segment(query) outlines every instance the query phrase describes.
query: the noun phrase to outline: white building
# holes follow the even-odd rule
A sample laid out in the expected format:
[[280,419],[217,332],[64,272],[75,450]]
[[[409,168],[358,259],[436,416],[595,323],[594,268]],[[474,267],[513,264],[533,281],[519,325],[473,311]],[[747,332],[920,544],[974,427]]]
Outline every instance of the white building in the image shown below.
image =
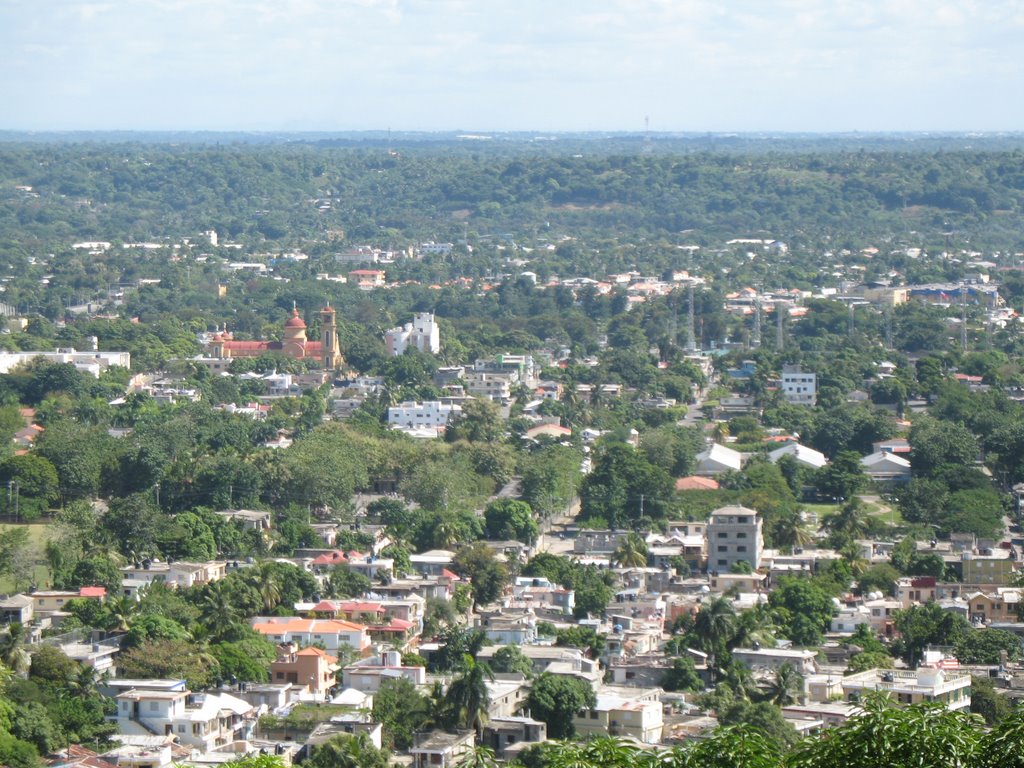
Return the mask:
[[731,471],[740,471],[742,464],[742,453],[717,443],[714,443],[706,450],[696,455],[696,476],[709,476]]
[[116,713],[108,718],[117,724],[120,732],[126,735],[144,736],[152,734],[163,734],[176,736],[181,744],[193,747],[203,752],[228,751],[238,742],[246,742],[254,736],[257,711],[251,704],[229,694],[197,693],[193,694],[186,690],[154,690],[134,688],[116,695]]
[[746,561],[754,571],[760,568],[763,549],[762,521],[757,511],[740,506],[728,506],[717,509],[712,512],[707,528],[708,543],[707,552],[709,570],[717,572],[730,572],[738,562]]
[[461,406],[454,404],[448,404],[437,401],[425,401],[421,403],[413,402],[404,402],[388,409],[388,425],[407,428],[428,427],[437,428],[447,426],[452,417],[461,413]]
[[7,374],[13,369],[36,359],[41,359],[51,363],[72,364],[76,369],[90,374],[98,378],[101,373],[111,366],[130,368],[131,362],[130,352],[92,351],[77,351],[72,348],[65,348],[52,351],[0,352],[0,373]]
[[842,681],[843,695],[847,702],[859,702],[864,693],[870,691],[883,691],[889,694],[896,703],[904,705],[926,702],[939,702],[952,710],[968,710],[971,703],[970,689],[971,685],[970,671],[929,667],[921,667],[916,670],[884,670],[874,669],[844,677]]
[[828,460],[821,452],[798,443],[789,443],[781,447],[770,452],[767,456],[772,463],[777,463],[785,456],[792,456],[798,464],[809,467],[813,469],[819,469],[827,464]]
[[411,347],[426,353],[437,354],[440,349],[440,343],[439,328],[434,319],[434,314],[425,312],[416,314],[412,322],[385,332],[385,343],[390,356],[399,356]]
[[784,366],[781,379],[782,393],[787,402],[791,404],[812,406],[816,405],[816,374],[801,371],[800,366]]

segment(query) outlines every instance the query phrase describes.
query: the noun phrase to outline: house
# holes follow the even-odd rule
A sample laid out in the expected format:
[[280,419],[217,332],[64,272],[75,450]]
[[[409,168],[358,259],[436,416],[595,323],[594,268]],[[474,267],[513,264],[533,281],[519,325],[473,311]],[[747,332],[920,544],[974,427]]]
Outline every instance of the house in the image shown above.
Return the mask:
[[827,464],[828,460],[823,453],[798,443],[790,443],[768,453],[768,458],[773,463],[777,463],[785,456],[791,456],[799,465],[813,469],[819,469]]
[[1020,590],[1000,588],[994,593],[974,592],[966,596],[968,604],[968,618],[973,622],[981,624],[989,624],[995,622],[1019,622],[1021,614],[1024,609],[1024,602]]
[[239,510],[222,510],[214,513],[226,520],[239,522],[243,529],[260,532],[270,530],[272,517],[270,512],[251,510],[237,509]]
[[191,746],[202,752],[232,751],[232,744],[252,739],[255,729],[257,711],[252,705],[229,694],[191,693],[186,690],[173,690],[134,688],[115,695],[116,711],[107,718],[116,723],[121,733],[129,735],[175,735],[181,744]]
[[732,571],[737,562],[748,562],[753,570],[760,568],[763,549],[762,521],[759,513],[754,510],[739,506],[728,506],[714,510],[707,525],[708,555],[708,568],[719,573]]
[[312,619],[289,617],[253,617],[252,628],[272,642],[277,644],[294,643],[301,647],[309,646],[315,643],[322,645],[327,652],[335,654],[346,645],[359,652],[369,647],[370,641],[365,626],[342,620]]
[[572,721],[577,733],[583,739],[598,736],[606,736],[632,738],[647,744],[655,744],[661,741],[664,720],[660,698],[663,692],[661,688],[639,688],[605,685],[596,690],[596,701],[593,707],[576,713]]
[[903,705],[925,702],[938,702],[953,710],[969,710],[971,702],[970,690],[972,677],[967,670],[937,668],[922,666],[915,670],[884,670],[874,669],[842,678],[843,695],[845,702],[858,703],[865,693],[871,691],[886,691],[895,703]]
[[448,404],[437,401],[426,401],[419,403],[410,401],[388,408],[388,424],[393,427],[403,427],[407,428],[428,427],[438,428],[445,427],[463,411],[460,405]]
[[102,602],[106,596],[106,590],[102,587],[83,587],[78,590],[54,590],[33,592],[30,596],[33,602],[33,613],[50,613],[62,611],[70,600],[82,598],[96,599]]
[[460,763],[474,750],[476,731],[468,730],[449,733],[436,731],[416,732],[414,742],[409,751],[413,759],[412,768],[453,768]]
[[528,717],[492,717],[484,727],[481,740],[483,745],[493,750],[498,760],[509,760],[524,746],[545,742],[547,738],[545,723]]
[[300,650],[293,642],[278,647],[278,657],[270,666],[271,681],[279,684],[286,683],[305,688],[315,697],[326,697],[327,692],[336,685],[336,673],[339,667],[337,658],[314,646],[308,646]]
[[732,449],[715,442],[706,450],[696,455],[696,475],[701,476],[715,475],[733,471],[739,471],[742,466],[742,454]]
[[16,623],[27,626],[33,619],[35,602],[31,596],[22,594],[17,594],[0,600],[0,623],[5,624]]
[[381,653],[358,660],[344,667],[342,683],[345,688],[354,688],[363,692],[374,693],[379,689],[382,682],[391,679],[406,678],[418,686],[426,684],[426,671],[424,667],[416,665],[406,665],[402,663],[401,654],[396,651],[386,651]]
[[787,663],[803,675],[809,675],[817,671],[815,660],[816,652],[812,650],[802,649],[772,648],[737,648],[732,651],[732,658],[756,671],[764,670],[775,671]]
[[864,472],[872,481],[880,483],[907,483],[911,478],[911,465],[909,461],[897,453],[884,450],[880,450],[860,459],[860,463]]

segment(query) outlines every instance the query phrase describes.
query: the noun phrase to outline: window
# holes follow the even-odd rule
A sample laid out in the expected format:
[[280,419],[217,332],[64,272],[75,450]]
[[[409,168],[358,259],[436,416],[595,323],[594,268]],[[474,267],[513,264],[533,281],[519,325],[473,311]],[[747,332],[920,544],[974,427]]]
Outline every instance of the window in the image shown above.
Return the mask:
[[742,552],[746,553],[747,549],[745,545],[740,545],[736,548],[738,552]]
[[724,545],[720,545],[719,547],[718,545],[718,552],[721,553],[728,552],[728,546]]
[[736,538],[740,539],[744,539],[748,537],[747,536],[746,532],[737,532],[736,534]]
[[183,734],[186,732],[186,726],[183,724],[179,724],[178,727],[178,733]]
[[598,714],[596,710],[590,710],[590,714],[589,712],[590,719],[594,720],[598,719]]
[[728,533],[726,532],[719,532],[718,535],[718,539],[723,539],[728,538]]
[[728,560],[724,559],[719,559],[718,562],[718,566],[723,567],[729,566],[728,565]]
[[148,704],[148,710],[151,712],[155,712],[159,711],[159,703],[155,701],[149,701]]

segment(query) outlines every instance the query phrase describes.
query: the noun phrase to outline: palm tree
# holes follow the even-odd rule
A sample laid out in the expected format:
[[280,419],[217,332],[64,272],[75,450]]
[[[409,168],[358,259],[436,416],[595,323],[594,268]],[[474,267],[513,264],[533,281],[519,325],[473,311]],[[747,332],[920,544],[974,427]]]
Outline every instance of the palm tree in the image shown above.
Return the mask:
[[212,638],[220,638],[231,632],[242,620],[242,615],[225,583],[221,580],[207,585],[198,602],[199,614],[199,620],[210,632]]
[[0,661],[16,674],[23,675],[27,673],[31,663],[31,657],[24,647],[26,636],[25,628],[20,623],[14,622],[8,626],[8,632],[0,637]]
[[711,652],[724,649],[727,643],[734,635],[736,622],[736,614],[733,604],[724,597],[716,597],[700,609],[695,619],[694,626],[694,631],[701,640],[701,644],[706,651]]
[[463,656],[463,673],[449,685],[446,698],[450,711],[451,720],[456,727],[465,728],[473,728],[479,736],[482,732],[483,725],[487,722],[490,701],[486,680],[494,678],[486,664],[477,662],[469,653]]
[[865,537],[868,527],[868,521],[866,511],[859,498],[853,497],[842,506],[839,511],[827,518],[825,525],[831,532],[847,539],[854,540]]
[[648,549],[645,541],[637,533],[630,533],[615,552],[614,559],[620,566],[629,568],[632,567],[646,567],[648,560]]
[[280,580],[273,563],[265,561],[252,570],[251,579],[253,586],[259,594],[262,601],[264,610],[268,613],[272,612],[279,604],[282,596]]
[[803,693],[803,678],[793,665],[786,663],[776,669],[773,675],[762,688],[762,694],[766,700],[777,706],[782,707],[796,703]]
[[457,764],[457,768],[497,768],[497,764],[494,751],[486,746],[475,745]]
[[734,634],[728,646],[732,647],[743,647],[770,646],[774,641],[777,628],[770,610],[763,606],[759,606],[752,609],[744,611],[737,615],[734,628]]
[[108,599],[104,605],[110,622],[109,628],[116,631],[125,632],[129,630],[133,619],[139,612],[139,604],[135,599],[125,596],[116,596]]
[[107,679],[109,675],[106,673],[98,673],[95,667],[83,664],[81,664],[71,676],[68,682],[68,687],[71,693],[80,698],[86,698],[97,693],[97,689],[99,684]]
[[813,534],[809,527],[805,524],[799,511],[793,510],[782,514],[774,523],[772,527],[772,537],[774,545],[780,549],[791,550],[798,547],[805,547],[813,541]]
[[712,430],[712,438],[715,442],[720,444],[725,443],[730,433],[728,422],[716,422]]

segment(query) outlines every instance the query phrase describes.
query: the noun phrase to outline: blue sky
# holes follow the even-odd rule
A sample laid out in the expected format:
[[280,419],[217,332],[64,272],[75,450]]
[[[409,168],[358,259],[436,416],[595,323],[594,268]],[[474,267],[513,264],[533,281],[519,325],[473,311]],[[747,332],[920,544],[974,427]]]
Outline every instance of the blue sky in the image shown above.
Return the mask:
[[0,129],[425,130],[499,131],[643,130],[646,115],[652,131],[1024,130],[1024,2],[1017,0],[432,0],[0,0]]

